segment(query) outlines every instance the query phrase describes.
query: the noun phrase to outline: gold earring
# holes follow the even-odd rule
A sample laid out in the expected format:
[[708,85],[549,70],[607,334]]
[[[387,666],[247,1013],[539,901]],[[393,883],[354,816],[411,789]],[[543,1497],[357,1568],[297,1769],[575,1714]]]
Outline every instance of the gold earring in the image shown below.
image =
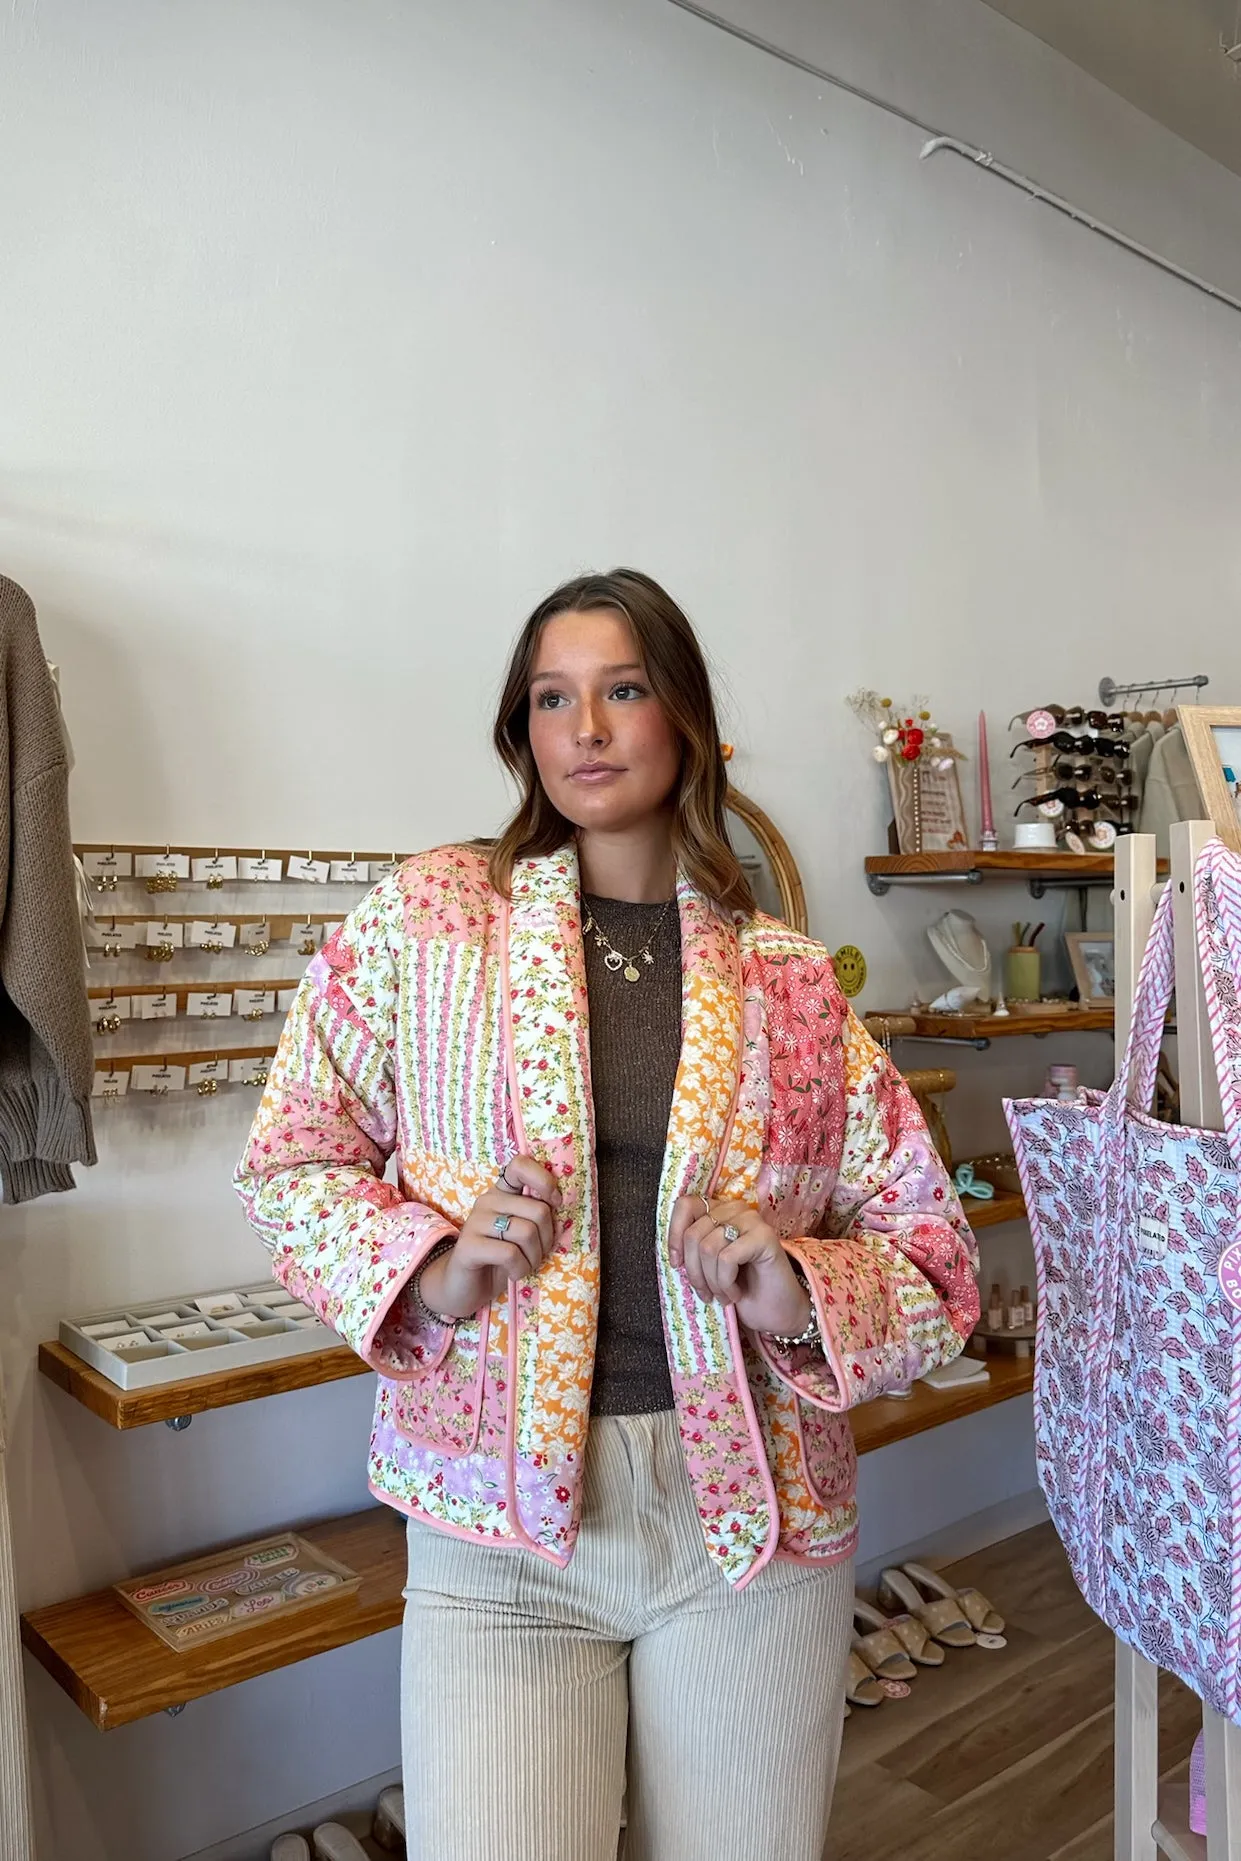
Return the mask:
[[203,942],[201,947],[205,953],[214,954],[221,954],[224,946],[222,940],[216,939],[210,939]]
[[246,948],[247,954],[258,956],[268,953],[269,948],[269,940],[265,939],[261,939],[247,945]]
[[248,1076],[246,1083],[254,1087],[265,1087],[268,1079],[268,1071],[265,1069],[260,1071],[256,1071]]
[[265,1009],[254,1009],[245,1013],[242,1018],[252,1022],[264,1018]]
[[115,1013],[104,1013],[95,1021],[95,1030],[102,1035],[111,1034],[119,1031],[122,1025],[121,1017]]
[[110,959],[119,957],[121,950],[121,941],[105,937],[102,947],[103,956]]
[[197,1082],[197,1092],[200,1097],[214,1096],[218,1090],[218,1082],[215,1077],[207,1077]]
[[173,944],[169,942],[160,942],[154,945],[147,946],[146,952],[148,960],[159,962],[171,961],[175,953]]
[[316,947],[313,937],[306,937],[301,942],[299,948],[300,953],[308,956],[314,954]]

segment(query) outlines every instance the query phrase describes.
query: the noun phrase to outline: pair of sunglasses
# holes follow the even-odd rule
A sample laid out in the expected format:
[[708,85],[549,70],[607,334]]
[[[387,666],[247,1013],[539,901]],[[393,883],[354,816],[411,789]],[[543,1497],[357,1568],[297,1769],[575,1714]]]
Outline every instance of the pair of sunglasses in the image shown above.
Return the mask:
[[[1062,781],[1074,780],[1084,782],[1090,780],[1095,774],[1093,764],[1089,762],[1074,762],[1070,760],[1059,760],[1054,764],[1051,772]],[[1015,787],[1024,782],[1041,779],[1049,772],[1042,770],[1030,769],[1022,772],[1011,786]]]
[[1123,714],[1110,714],[1098,709],[1085,709],[1081,707],[1064,708],[1056,704],[1043,707],[1060,724],[1075,727],[1085,724],[1096,730],[1122,731],[1126,721]]
[[1127,742],[1108,738],[1072,735],[1068,730],[1060,730],[1048,739],[1028,739],[1017,744],[1010,752],[1010,760],[1021,750],[1036,750],[1049,747],[1065,752],[1087,753],[1101,757],[1111,757],[1122,761],[1129,757],[1130,747]]
[[1024,799],[1014,813],[1019,813],[1023,807],[1031,806],[1042,808],[1057,804],[1060,808],[1095,809],[1102,805],[1104,799],[1097,789],[1084,791],[1068,787],[1061,787],[1054,790]]

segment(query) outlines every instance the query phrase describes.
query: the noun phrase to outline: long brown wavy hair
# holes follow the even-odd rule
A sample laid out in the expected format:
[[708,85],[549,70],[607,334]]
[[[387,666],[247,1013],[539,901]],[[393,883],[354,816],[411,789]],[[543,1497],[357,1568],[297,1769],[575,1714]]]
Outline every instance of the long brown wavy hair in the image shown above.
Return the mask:
[[518,859],[550,854],[575,835],[576,829],[549,800],[538,774],[529,737],[529,688],[542,628],[555,616],[572,612],[612,611],[623,617],[631,628],[653,692],[677,734],[681,750],[680,774],[673,796],[672,846],[679,868],[699,892],[725,915],[751,915],[756,908],[751,888],[730,842],[726,817],[727,778],[709,673],[698,639],[686,614],[657,582],[636,570],[620,568],[605,574],[591,574],[565,582],[541,601],[524,625],[511,654],[492,735],[497,753],[520,789],[520,802],[489,855],[489,873],[494,888],[509,898],[512,869]]

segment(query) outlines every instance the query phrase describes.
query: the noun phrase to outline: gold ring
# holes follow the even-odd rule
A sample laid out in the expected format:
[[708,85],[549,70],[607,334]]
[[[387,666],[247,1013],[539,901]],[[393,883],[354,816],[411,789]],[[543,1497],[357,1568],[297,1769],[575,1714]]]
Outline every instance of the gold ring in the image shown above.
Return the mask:
[[704,1202],[704,1211],[708,1219],[711,1215],[711,1207],[709,1199],[704,1192],[698,1191],[699,1197]]

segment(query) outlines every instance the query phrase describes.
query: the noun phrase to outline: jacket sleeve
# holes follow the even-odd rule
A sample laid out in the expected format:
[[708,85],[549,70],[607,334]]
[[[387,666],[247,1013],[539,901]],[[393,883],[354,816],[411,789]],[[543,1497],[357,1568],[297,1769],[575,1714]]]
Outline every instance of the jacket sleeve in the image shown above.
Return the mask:
[[436,1243],[456,1230],[438,1211],[407,1200],[382,1176],[397,1139],[397,1092],[394,1071],[399,985],[396,955],[403,935],[401,893],[390,878],[374,890],[311,962],[286,1022],[263,1098],[234,1181],[250,1222],[272,1255],[274,1273],[294,1295],[308,1303],[372,1368],[391,1380],[411,1380],[435,1368],[450,1346],[453,1328],[421,1320],[408,1289],[411,1279]]
[[835,1185],[822,1226],[824,1235],[785,1241],[786,1249],[803,1271],[818,1314],[824,1351],[780,1353],[762,1336],[757,1343],[774,1370],[812,1404],[838,1413],[896,1388],[906,1388],[927,1371],[956,1357],[980,1318],[976,1245],[946,1170],[931,1143],[922,1115],[907,1085],[855,1016],[847,1010],[843,1023],[845,1113],[843,1147]]

